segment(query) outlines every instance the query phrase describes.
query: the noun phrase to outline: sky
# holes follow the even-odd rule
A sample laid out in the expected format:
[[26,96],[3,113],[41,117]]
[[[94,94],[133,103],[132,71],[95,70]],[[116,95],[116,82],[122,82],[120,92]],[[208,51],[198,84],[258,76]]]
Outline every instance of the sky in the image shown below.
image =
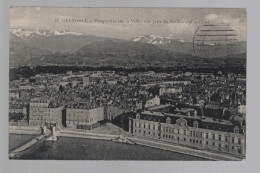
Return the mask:
[[[235,30],[238,40],[246,41],[247,27],[247,20],[246,9],[231,8],[147,8],[59,8],[37,7],[10,7],[10,28],[21,28],[30,29],[35,28],[60,31],[64,30],[68,31],[84,33],[84,34],[123,39],[130,39],[136,36],[151,35],[155,35],[177,39],[181,39],[190,41],[199,26],[208,23],[215,24],[224,23],[229,25],[229,28]],[[102,23],[102,21],[109,22],[114,22],[112,23]],[[66,22],[70,19],[75,21],[70,22]],[[135,23],[137,21],[140,23]]]

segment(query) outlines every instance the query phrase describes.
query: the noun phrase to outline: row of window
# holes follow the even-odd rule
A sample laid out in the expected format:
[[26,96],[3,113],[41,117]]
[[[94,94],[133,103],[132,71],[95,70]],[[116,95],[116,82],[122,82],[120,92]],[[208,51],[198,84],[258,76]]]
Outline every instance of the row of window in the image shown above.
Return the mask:
[[69,113],[76,114],[83,113],[81,114],[85,113],[83,114],[88,114],[90,112],[88,111],[73,111],[75,112],[71,112]]
[[[174,135],[162,134],[162,136],[163,138],[174,139]],[[202,144],[201,143],[201,141],[198,142],[198,140],[192,139],[194,140],[190,139],[190,142],[196,143],[194,142]],[[151,133],[149,132],[151,131],[148,131],[148,135],[152,135],[151,134],[155,136],[156,135],[155,132]],[[146,131],[143,131],[143,135],[147,134],[146,133]],[[177,140],[179,141],[180,140],[179,136],[177,136]],[[186,141],[186,138],[183,138],[183,141]],[[141,133],[141,130],[137,131],[140,133]],[[135,131],[136,132],[137,132],[136,128]]]
[[70,124],[71,121],[73,124],[76,123],[90,123],[94,121],[86,121],[72,120],[67,120],[66,122]]
[[[203,133],[202,132],[190,131],[190,136],[193,137],[201,138],[203,137]],[[174,133],[174,128],[167,127],[163,127],[162,130],[164,132],[170,133]],[[212,138],[213,140],[217,140],[221,141],[222,140],[222,136],[220,135],[217,136],[216,134],[212,134]],[[152,129],[155,130],[155,126],[154,124],[152,125],[148,124],[148,129]],[[139,126],[140,129],[141,127],[141,123],[139,123],[135,122],[135,127]],[[235,143],[235,140],[233,136],[231,139],[232,144],[233,143]],[[206,133],[206,139],[209,139],[209,133]],[[228,142],[228,136],[225,136],[225,142]],[[241,138],[238,138],[238,144],[241,144]],[[180,134],[180,129],[177,129],[177,133]],[[183,130],[185,136],[186,134],[187,136],[187,132],[185,129],[184,132]],[[143,128],[146,128],[146,124],[144,124]]]
[[[212,134],[212,138],[213,140],[217,140],[216,135],[214,134]],[[235,143],[235,141],[234,137],[231,137],[231,142],[234,143]],[[228,142],[228,136],[225,136],[225,142]],[[241,138],[238,138],[238,144],[241,144]],[[206,133],[206,139],[209,139],[209,135],[210,134]],[[218,135],[218,140],[221,141],[221,135]]]
[[[163,132],[174,133],[174,128],[167,127],[163,127]],[[179,130],[178,128],[178,132],[179,134]]]
[[[173,135],[169,135],[165,134],[167,135],[163,134],[162,136],[163,138],[174,139],[174,136]],[[177,138],[178,142],[180,139],[178,136]],[[186,141],[186,138],[184,138],[184,141]]]
[[[148,131],[148,135],[154,135],[155,137],[156,133],[155,132],[151,133],[152,132]],[[147,134],[146,133],[146,131],[143,131],[143,135]],[[141,133],[141,130],[137,131],[140,133]],[[136,130],[134,130],[136,134],[137,130],[135,129]],[[158,133],[158,135],[159,135],[159,134]]]
[[190,131],[190,135],[191,137],[202,138],[202,132]]
[[58,110],[56,109],[52,109],[44,107],[44,109],[38,108],[30,108],[30,111],[33,112],[53,112]]
[[[148,124],[147,128],[148,126],[148,129],[151,129],[155,130],[155,125],[153,124],[154,125]],[[141,128],[141,123],[138,123],[138,127]],[[137,127],[137,122],[135,122],[135,127]],[[143,128],[146,128],[146,124],[145,123]]]
[[45,123],[48,122],[55,122],[52,120],[47,120],[41,121],[33,120],[29,122],[31,123],[30,124],[34,125],[39,124],[40,124],[40,125]]
[[[202,144],[201,140],[190,139],[190,143],[193,143]],[[163,133],[162,137],[165,138],[171,139],[175,139],[176,138],[172,135],[164,135]],[[180,141],[180,137],[178,136],[177,135],[177,140]],[[184,143],[186,140],[185,136],[183,139]]]
[[[190,131],[190,136],[193,137],[202,138],[202,132]],[[174,133],[174,128],[169,128],[171,127],[168,128],[169,127],[164,128],[166,127],[163,127],[163,132]],[[187,135],[187,131],[185,130],[183,130],[183,134],[186,135]],[[177,129],[177,133],[180,134],[180,129]]]
[[[212,134],[212,139],[215,140],[216,140],[216,135],[214,134]],[[206,133],[206,139],[209,139],[209,133]],[[221,141],[221,135],[218,135],[218,140]],[[225,136],[225,140],[227,143],[228,139],[228,136]]]
[[71,121],[76,121],[89,122],[90,122],[97,120],[93,118],[89,119],[77,118],[69,118],[66,120]]
[[34,114],[30,114],[30,117],[42,117],[46,116],[51,117],[49,116],[56,117],[61,116],[59,115],[53,114],[55,115],[51,114],[44,114],[44,113],[40,115],[39,114],[33,115]]
[[[202,141],[200,140],[190,139],[190,143],[202,144]],[[174,139],[174,136],[172,135],[164,135],[164,133],[162,137],[165,138]],[[220,150],[222,148],[223,149],[221,144],[219,142],[218,146]],[[225,149],[228,149],[228,145],[224,145]],[[212,142],[212,146],[214,147],[215,146],[215,142]],[[209,143],[210,142],[206,141],[206,145],[209,145]],[[180,139],[178,136],[177,138],[178,142]],[[186,141],[186,138],[183,138],[183,141]],[[234,146],[232,146],[232,150],[234,150]]]
[[79,125],[79,122],[77,121],[69,121],[65,123],[69,124],[78,125]]
[[38,121],[42,121],[53,120],[57,120],[57,117],[56,119],[52,118],[47,118],[49,119],[45,118],[30,118],[31,122],[33,120]]
[[194,143],[199,144],[197,143],[202,144],[202,141],[200,140],[190,139],[190,143]]
[[[193,137],[202,138],[203,135],[202,132],[190,131],[190,136]],[[169,128],[169,130],[167,126],[166,129],[164,126],[163,128],[163,132],[171,132],[169,133],[173,132],[174,134],[174,128]],[[217,140],[216,137],[216,135],[214,134],[212,134],[212,138],[213,140]],[[228,142],[228,136],[225,136],[225,142]],[[232,143],[235,143],[234,137],[232,137],[231,140]],[[238,144],[241,144],[241,138],[238,138]],[[209,133],[206,133],[206,138],[209,139]],[[218,135],[218,140],[221,141],[221,135]],[[180,129],[177,129],[177,133],[180,134]],[[186,130],[184,130],[184,135],[187,135]]]

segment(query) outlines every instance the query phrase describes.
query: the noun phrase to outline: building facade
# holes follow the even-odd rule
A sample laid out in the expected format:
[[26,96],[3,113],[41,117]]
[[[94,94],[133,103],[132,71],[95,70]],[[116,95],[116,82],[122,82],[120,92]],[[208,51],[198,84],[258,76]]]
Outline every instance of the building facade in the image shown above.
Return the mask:
[[63,106],[57,107],[50,107],[49,102],[49,100],[45,99],[32,99],[29,106],[29,125],[32,126],[44,126],[46,122],[47,123],[54,123],[58,125],[61,125],[62,123],[62,112],[64,108]]
[[135,118],[129,118],[129,132],[136,136],[154,139],[169,142],[175,143],[192,147],[195,147],[199,149],[206,149],[224,152],[227,153],[239,155],[245,155],[245,131],[237,126],[226,126],[215,124],[214,125],[200,120],[184,118],[185,117],[155,116],[141,114],[137,114]]
[[119,115],[125,112],[124,111],[124,110],[117,107],[118,106],[110,105],[106,105],[104,108],[104,118],[110,121],[112,120]]
[[182,87],[178,87],[170,88],[163,87],[159,89],[159,94],[160,96],[171,93],[173,94],[174,93],[181,93],[182,91]]
[[104,107],[90,108],[83,107],[77,106],[71,106],[70,108],[66,108],[66,122],[65,126],[69,128],[86,129],[91,129],[97,126],[99,122],[104,120]]

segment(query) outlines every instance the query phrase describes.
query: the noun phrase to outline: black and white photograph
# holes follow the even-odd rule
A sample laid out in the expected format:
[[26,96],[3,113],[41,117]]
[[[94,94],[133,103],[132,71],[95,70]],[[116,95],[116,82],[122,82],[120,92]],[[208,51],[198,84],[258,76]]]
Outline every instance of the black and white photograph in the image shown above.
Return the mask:
[[8,111],[8,120],[8,160],[63,160],[170,161],[246,161],[246,126],[247,46],[247,8],[111,8],[25,7],[9,7],[9,88]]

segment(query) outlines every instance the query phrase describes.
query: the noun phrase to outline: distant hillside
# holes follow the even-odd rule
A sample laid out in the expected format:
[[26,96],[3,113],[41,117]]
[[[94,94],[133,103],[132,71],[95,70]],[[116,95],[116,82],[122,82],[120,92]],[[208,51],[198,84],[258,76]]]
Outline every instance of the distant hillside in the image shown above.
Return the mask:
[[247,61],[246,57],[248,55],[245,53],[240,53],[242,54],[231,55],[233,56],[219,57],[213,58],[208,61],[215,64],[217,64],[219,66],[232,67],[230,66],[235,67],[233,66],[241,67],[245,67],[246,65],[246,59]]
[[170,61],[176,61],[177,59],[175,56],[167,51],[162,50],[153,45],[149,44],[119,40],[103,40],[105,41],[100,41],[89,44],[79,49],[76,53],[78,57],[87,58],[92,58],[96,60],[99,60],[107,64],[111,63],[114,64],[122,64],[131,63],[129,64],[139,63],[143,64],[144,63],[160,63]]
[[41,47],[41,48],[49,51],[53,53],[72,53],[76,51],[80,48],[87,44],[98,41],[105,40],[106,38],[89,35],[55,35],[53,36],[39,38],[41,37],[34,38],[28,39],[30,40],[25,40],[25,43],[29,46],[37,45],[37,47]]
[[196,56],[211,58],[216,57],[226,56],[231,53],[233,54],[237,54],[246,53],[246,42],[244,41],[240,41],[234,42],[232,43],[232,47],[227,49],[227,46],[223,45],[218,47],[214,45],[205,43],[204,50],[207,54],[206,56],[204,52],[202,52],[194,51],[194,46],[193,42],[177,39],[168,38],[159,36],[151,35],[147,35],[143,36],[138,36],[131,39],[133,41],[138,42],[147,43],[155,45],[160,48],[163,49],[170,51],[188,54]]
[[80,48],[87,44],[98,41],[108,39],[106,38],[88,35],[83,35],[79,33],[68,32],[62,31],[64,32],[52,31],[40,30],[10,29],[10,51],[9,49],[10,56],[10,65],[16,66],[17,65],[22,65],[28,63],[34,62],[40,60],[45,57],[49,57],[50,55],[61,54],[72,54]]
[[[131,40],[124,40],[86,35],[80,33],[65,31],[51,31],[35,29],[31,30],[21,29],[10,29],[10,59],[10,66],[33,64],[45,65],[52,64],[89,65],[87,66],[122,66],[126,65],[135,66],[157,66],[161,67],[170,66],[188,66],[209,65],[208,61],[194,53],[191,42],[186,42],[183,40],[178,40],[151,35],[136,37]],[[227,62],[232,65],[232,58],[237,56],[246,52],[246,42],[240,42],[242,43],[231,51],[234,56],[227,60],[227,50],[224,49],[220,51],[222,53],[216,53],[215,48],[211,47],[211,45],[205,45],[210,54],[215,54],[211,57],[219,57],[211,61],[213,65]]]
[[163,50],[151,44],[141,43],[123,40],[115,39],[106,39],[106,40],[94,42],[86,45],[77,50],[75,53],[57,53],[49,55],[43,56],[40,58],[36,58],[32,59],[27,63],[34,64],[68,64],[72,65],[74,64],[90,66],[115,66],[115,67],[127,65],[141,66],[145,67],[150,66],[159,66],[163,67],[168,66],[174,66],[177,64],[187,64],[191,65],[196,64],[203,61],[203,59],[198,57],[184,54],[180,53],[172,52],[165,50]]
[[10,65],[23,65],[27,62],[28,62],[32,59],[38,59],[38,58],[43,56],[44,55],[49,55],[53,54],[49,51],[39,46],[35,45],[29,45],[25,43],[22,39],[12,34],[10,34],[10,38],[9,57]]
[[100,61],[100,63],[107,65],[111,64],[115,65],[130,64],[158,65],[160,64],[164,66],[166,65],[170,65],[184,62],[188,60],[193,61],[200,58],[192,56],[174,52],[163,50],[151,44],[144,43],[112,39],[114,40],[108,39],[109,40],[100,41],[89,44],[79,49],[76,53],[77,57],[91,61],[91,60]]

